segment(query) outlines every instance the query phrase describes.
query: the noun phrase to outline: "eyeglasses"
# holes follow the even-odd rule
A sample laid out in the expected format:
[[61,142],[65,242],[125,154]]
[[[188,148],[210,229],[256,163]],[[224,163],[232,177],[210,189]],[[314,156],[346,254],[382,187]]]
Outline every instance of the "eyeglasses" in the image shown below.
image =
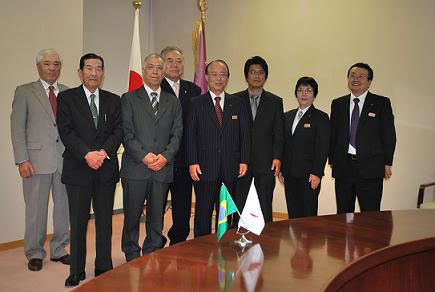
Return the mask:
[[297,91],[298,94],[309,94],[313,93],[313,89],[310,87],[306,87],[308,88],[298,88]]
[[262,70],[257,71],[255,70],[250,70],[249,73],[249,75],[256,76],[256,75],[261,76],[265,75],[265,72]]
[[209,74],[211,77],[215,78],[219,78],[219,77],[223,79],[227,78],[228,75],[226,75],[228,74],[223,72],[219,73],[213,72]]
[[362,80],[367,78],[368,76],[369,75],[362,74],[358,75],[354,74],[350,74],[348,78],[352,80]]

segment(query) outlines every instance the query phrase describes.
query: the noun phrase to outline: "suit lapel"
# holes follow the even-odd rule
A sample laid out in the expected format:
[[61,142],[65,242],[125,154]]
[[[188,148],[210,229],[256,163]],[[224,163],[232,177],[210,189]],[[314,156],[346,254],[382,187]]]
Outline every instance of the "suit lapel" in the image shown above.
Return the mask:
[[[90,108],[85,92],[83,88],[83,85],[80,86],[76,88],[78,97],[77,99],[78,107],[89,122],[93,127],[96,130],[93,120],[92,115]],[[100,96],[101,94],[101,89],[100,91]]]
[[141,89],[140,87],[136,93],[138,99],[141,106],[145,111],[146,113],[154,118],[157,116],[154,113],[150,99],[144,87],[142,85]]
[[[223,128],[230,122],[232,118],[233,108],[233,97],[230,95],[226,93],[225,92],[225,97],[223,114],[222,121],[222,128]],[[240,118],[239,116],[238,118]]]
[[260,102],[257,108],[256,116],[254,122],[254,124],[257,120],[261,120],[261,117],[264,113],[268,106],[269,101],[270,101],[267,97],[265,93],[267,92],[263,89],[263,90],[262,94],[260,98]]
[[220,127],[218,121],[217,116],[213,102],[212,102],[210,93],[209,92],[204,96],[203,105],[203,106],[205,110],[210,116],[210,117],[214,123],[217,128],[220,129]]
[[[172,87],[166,79],[167,78],[163,78],[163,79],[160,86],[161,86],[162,90],[166,91],[167,92],[176,96],[176,95]],[[180,87],[181,87],[181,79],[180,81]],[[181,92],[181,88],[180,88],[180,92]]]
[[41,82],[38,80],[33,83],[32,88],[33,91],[38,100],[39,101],[49,117],[55,124],[56,122],[56,117],[54,117],[53,111],[50,104],[49,99]]
[[313,112],[315,108],[313,104],[312,104],[302,117],[300,121],[298,123],[293,134],[293,135],[298,131],[299,131],[303,128],[307,127],[311,127],[311,120],[312,112]]
[[374,106],[374,97],[369,91],[368,93],[365,100],[358,123],[357,134],[360,129],[364,125],[367,120],[369,112],[374,112],[373,108]]
[[297,109],[293,109],[295,110],[291,110],[289,114],[289,123],[287,125],[287,132],[290,136],[294,135],[292,133],[292,128],[295,117],[296,117]]
[[98,122],[97,135],[104,127],[106,121],[107,115],[106,116],[107,110],[107,100],[106,95],[100,88],[99,91],[99,105],[98,114],[99,112],[98,118]]
[[167,94],[166,95],[164,91],[161,91],[160,97],[159,100],[159,104],[156,118],[158,121],[161,116],[162,118],[162,116],[168,108],[169,102],[169,98]]
[[343,100],[342,109],[342,113],[344,116],[344,120],[345,122],[343,124],[345,128],[344,131],[344,133],[348,133],[350,138],[350,94],[346,96],[347,97]]

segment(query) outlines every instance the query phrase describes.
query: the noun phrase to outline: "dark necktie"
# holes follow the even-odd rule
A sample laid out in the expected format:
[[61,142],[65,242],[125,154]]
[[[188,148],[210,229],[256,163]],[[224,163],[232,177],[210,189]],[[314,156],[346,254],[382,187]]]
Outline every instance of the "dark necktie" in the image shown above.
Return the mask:
[[259,96],[254,96],[256,97],[250,97],[251,101],[251,108],[253,120],[255,120],[256,114],[258,108],[258,104],[257,104]]
[[159,95],[155,92],[151,92],[150,94],[152,98],[151,102],[153,110],[154,110],[154,114],[157,115],[158,110],[158,106],[159,104],[157,100],[157,95]]
[[90,103],[90,107],[92,115],[93,121],[96,129],[98,126],[98,113],[97,108],[95,102],[95,94],[91,94],[90,97],[91,101]]
[[221,97],[217,96],[216,98],[215,96],[215,110],[217,115],[218,123],[219,121],[219,126],[222,127],[222,115],[223,117],[222,109],[220,105],[220,103]]
[[56,96],[54,92],[54,88],[53,86],[49,86],[49,101],[51,105],[52,110],[55,118],[56,118],[57,110],[57,101]]
[[351,124],[350,139],[350,143],[356,150],[356,135],[359,119],[359,106],[358,104],[360,100],[358,99],[360,98],[354,98],[354,106],[351,117]]

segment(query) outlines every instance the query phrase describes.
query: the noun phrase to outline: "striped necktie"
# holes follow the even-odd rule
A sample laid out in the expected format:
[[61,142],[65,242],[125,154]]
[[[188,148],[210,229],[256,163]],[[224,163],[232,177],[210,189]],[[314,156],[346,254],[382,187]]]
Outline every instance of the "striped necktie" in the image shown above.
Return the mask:
[[151,92],[150,94],[152,98],[151,102],[153,110],[154,110],[154,114],[157,115],[158,110],[158,106],[159,104],[157,100],[157,98],[158,94],[155,92]]
[[98,113],[97,108],[95,102],[95,94],[91,94],[90,97],[91,101],[90,103],[90,107],[92,115],[93,121],[96,129],[98,126]]

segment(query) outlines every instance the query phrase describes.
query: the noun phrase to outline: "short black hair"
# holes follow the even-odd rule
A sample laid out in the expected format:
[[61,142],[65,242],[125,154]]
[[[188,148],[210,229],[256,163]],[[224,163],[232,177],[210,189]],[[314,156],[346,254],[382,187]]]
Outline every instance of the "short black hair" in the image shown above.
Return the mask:
[[230,73],[229,68],[227,64],[224,60],[219,59],[211,61],[207,64],[205,70],[205,74],[208,75],[208,69],[211,64],[217,62],[224,64],[225,68],[226,67],[228,75],[227,77],[229,78],[230,77]]
[[99,59],[102,63],[102,68],[104,71],[104,61],[102,57],[93,53],[87,53],[80,58],[80,62],[79,66],[80,70],[83,70],[84,66],[85,60],[94,59]]
[[360,68],[366,69],[368,72],[368,80],[373,80],[374,74],[373,70],[372,69],[368,64],[359,62],[352,65],[348,70],[347,77],[349,77],[350,71],[351,69],[355,67]]
[[318,85],[314,78],[306,76],[302,77],[297,81],[295,88],[295,95],[297,98],[297,91],[300,86],[309,86],[313,89],[314,93],[314,97],[316,97],[318,93]]
[[268,66],[267,62],[261,57],[259,56],[255,56],[250,58],[245,62],[244,68],[244,72],[245,78],[248,78],[249,70],[252,64],[253,65],[260,65],[265,73],[265,77],[267,80],[268,76]]

